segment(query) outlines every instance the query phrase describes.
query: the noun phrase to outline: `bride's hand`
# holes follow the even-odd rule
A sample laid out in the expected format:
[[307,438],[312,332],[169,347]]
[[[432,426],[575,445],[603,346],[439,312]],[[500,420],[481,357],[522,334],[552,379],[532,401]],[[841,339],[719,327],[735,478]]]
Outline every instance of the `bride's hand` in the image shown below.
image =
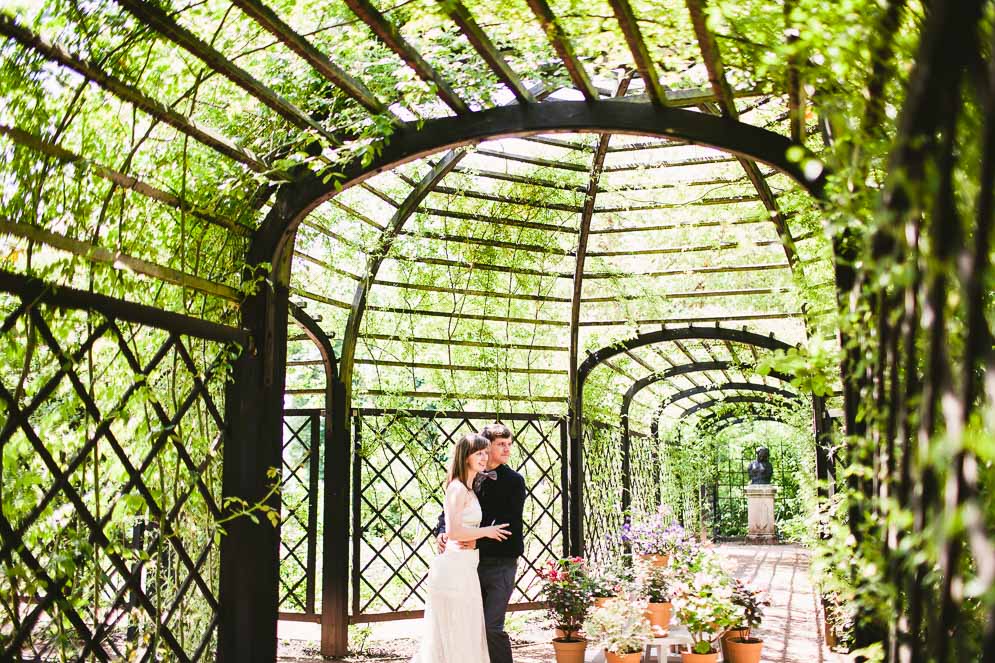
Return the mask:
[[494,525],[482,528],[484,532],[484,537],[500,541],[504,541],[512,534],[507,523],[506,524]]

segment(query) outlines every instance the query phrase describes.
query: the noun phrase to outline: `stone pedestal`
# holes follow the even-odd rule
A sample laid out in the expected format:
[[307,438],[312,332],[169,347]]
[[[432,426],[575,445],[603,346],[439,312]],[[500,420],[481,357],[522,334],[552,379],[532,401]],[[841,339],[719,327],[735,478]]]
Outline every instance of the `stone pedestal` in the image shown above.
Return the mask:
[[748,528],[747,543],[776,543],[776,527],[775,522],[774,499],[779,487],[768,484],[757,485],[751,484],[744,487],[744,491],[748,502]]

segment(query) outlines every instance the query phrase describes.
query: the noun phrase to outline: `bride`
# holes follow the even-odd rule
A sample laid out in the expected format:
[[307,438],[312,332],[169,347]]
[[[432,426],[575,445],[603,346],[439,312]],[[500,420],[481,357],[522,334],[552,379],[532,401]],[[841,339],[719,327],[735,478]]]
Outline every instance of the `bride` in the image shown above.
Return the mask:
[[422,639],[413,663],[489,663],[481,594],[477,571],[479,555],[477,550],[460,548],[459,543],[489,538],[501,541],[511,535],[507,523],[480,527],[481,507],[472,489],[476,475],[486,469],[489,441],[483,436],[472,433],[466,435],[455,445],[446,481],[447,485],[444,502],[445,525],[449,536],[445,551],[432,560],[427,578],[427,596]]

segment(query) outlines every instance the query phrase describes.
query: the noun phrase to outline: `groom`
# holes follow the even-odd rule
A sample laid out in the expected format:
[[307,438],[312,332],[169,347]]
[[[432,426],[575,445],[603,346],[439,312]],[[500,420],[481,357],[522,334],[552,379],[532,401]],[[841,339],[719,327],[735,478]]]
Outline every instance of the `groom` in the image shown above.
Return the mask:
[[[526,492],[525,482],[522,476],[507,466],[513,443],[512,431],[505,425],[498,422],[484,426],[480,433],[490,441],[487,471],[479,475],[474,487],[482,509],[482,527],[495,523],[508,523],[512,535],[503,541],[485,539],[459,544],[466,548],[479,547],[478,574],[483,602],[488,649],[491,663],[513,663],[510,639],[504,629],[505,617],[517,573],[517,561],[524,551],[522,518]],[[440,552],[444,549],[446,539],[444,517],[440,515],[437,540]]]

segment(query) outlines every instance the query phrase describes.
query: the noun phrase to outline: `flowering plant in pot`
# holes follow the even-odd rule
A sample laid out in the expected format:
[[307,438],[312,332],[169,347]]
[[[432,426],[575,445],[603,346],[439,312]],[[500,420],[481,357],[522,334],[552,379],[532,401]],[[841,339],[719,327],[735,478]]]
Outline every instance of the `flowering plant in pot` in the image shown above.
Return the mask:
[[723,635],[722,642],[723,658],[733,663],[758,663],[762,652],[763,640],[756,637],[752,630],[758,626],[763,621],[763,607],[770,605],[770,601],[765,597],[763,592],[749,588],[737,578],[732,585],[732,599],[735,605],[742,609],[742,619],[740,623],[730,629]]
[[610,598],[618,595],[621,591],[621,585],[611,572],[607,569],[601,569],[590,574],[588,578],[588,586],[595,606],[600,607]]
[[638,663],[645,643],[651,636],[650,625],[644,614],[646,603],[634,596],[611,598],[601,607],[594,610],[584,623],[584,629],[590,639],[606,650],[607,663]]
[[725,631],[743,620],[743,608],[733,602],[732,581],[713,559],[702,560],[698,570],[677,582],[674,587],[673,608],[678,620],[687,627],[692,641],[691,652],[682,653],[683,663],[714,663],[718,658],[717,641]]
[[672,586],[674,582],[674,573],[671,567],[661,567],[642,562],[637,567],[637,585],[639,593],[648,601],[646,616],[650,621],[653,633],[666,634],[669,628],[671,613]]
[[543,581],[543,593],[548,605],[549,615],[563,635],[552,639],[557,660],[561,663],[582,663],[587,641],[579,635],[580,628],[590,608],[591,597],[585,561],[579,557],[570,557],[548,562],[540,569],[540,576]]
[[635,520],[627,519],[622,528],[621,535],[623,542],[629,544],[634,554],[639,555],[657,565],[665,566],[671,556],[677,552],[687,542],[687,534],[682,526],[673,521],[673,512],[665,505],[661,505],[657,511],[650,516]]

